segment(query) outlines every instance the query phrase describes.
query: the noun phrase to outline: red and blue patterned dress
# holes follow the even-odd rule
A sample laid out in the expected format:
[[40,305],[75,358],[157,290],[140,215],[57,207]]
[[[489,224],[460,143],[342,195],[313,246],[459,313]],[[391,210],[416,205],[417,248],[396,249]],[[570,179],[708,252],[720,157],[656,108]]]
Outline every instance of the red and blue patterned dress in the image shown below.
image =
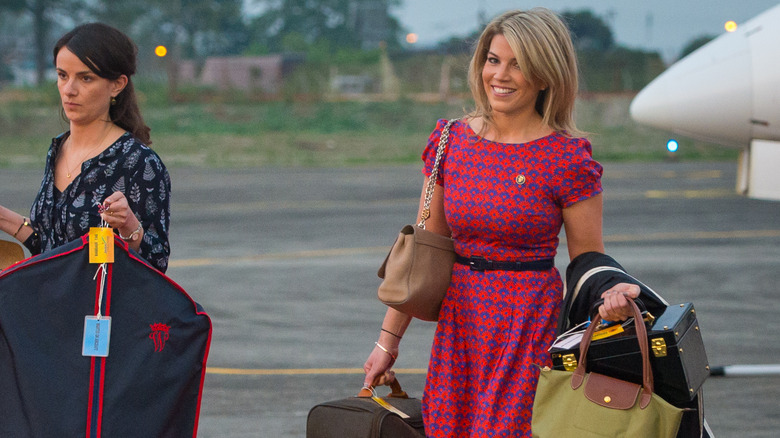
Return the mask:
[[[423,413],[428,437],[530,437],[533,400],[538,376],[537,364],[550,365],[547,349],[554,339],[562,292],[562,280],[557,269],[542,271],[472,271],[466,265],[455,264],[452,281],[443,304],[434,340],[423,399]],[[601,192],[601,166],[591,158],[591,144],[585,139],[567,137],[557,133],[523,144],[507,144],[488,141],[475,134],[464,120],[453,123],[438,182],[444,187],[444,208],[457,253],[463,256],[479,256],[502,261],[527,261],[555,257],[562,225],[562,209]],[[423,154],[425,174],[429,176],[445,120],[439,120]]]

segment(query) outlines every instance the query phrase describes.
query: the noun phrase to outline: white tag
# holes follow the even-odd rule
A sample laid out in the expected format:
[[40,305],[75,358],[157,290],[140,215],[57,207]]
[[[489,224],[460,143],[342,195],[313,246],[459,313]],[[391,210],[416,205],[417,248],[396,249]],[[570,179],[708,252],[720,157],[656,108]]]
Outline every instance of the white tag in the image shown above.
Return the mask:
[[82,354],[83,356],[102,357],[108,357],[111,326],[111,317],[105,316],[100,317],[94,316],[85,316],[84,336]]
[[394,413],[400,416],[401,418],[406,419],[410,418],[410,416],[387,402],[383,399],[373,395],[372,399],[381,406],[389,411]]

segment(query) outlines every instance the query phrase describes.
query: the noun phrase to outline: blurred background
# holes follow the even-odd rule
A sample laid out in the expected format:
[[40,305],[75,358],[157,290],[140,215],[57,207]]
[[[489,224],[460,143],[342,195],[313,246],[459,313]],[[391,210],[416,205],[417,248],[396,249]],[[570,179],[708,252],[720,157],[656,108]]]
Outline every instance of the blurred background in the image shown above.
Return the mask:
[[[174,253],[169,274],[202,303],[214,320],[214,334],[201,416],[201,437],[304,436],[308,409],[316,402],[348,396],[362,381],[359,367],[372,345],[384,307],[375,300],[376,271],[400,225],[418,210],[421,152],[437,119],[459,117],[473,108],[465,77],[472,46],[485,22],[505,10],[543,5],[561,14],[569,24],[579,56],[581,89],[576,109],[577,126],[589,132],[595,159],[606,163],[605,240],[622,264],[673,302],[695,301],[712,365],[774,362],[778,352],[776,337],[758,337],[756,333],[777,333],[778,204],[740,197],[734,189],[738,149],[675,136],[680,146],[674,154],[666,149],[671,133],[636,124],[629,116],[629,105],[638,91],[682,57],[735,26],[777,4],[778,0],[655,0],[651,2],[616,0],[270,0],[0,0],[0,203],[25,213],[36,192],[51,138],[69,128],[61,113],[51,50],[57,39],[80,22],[103,21],[124,30],[138,45],[139,69],[133,80],[153,143],[174,179]],[[719,436],[774,437],[778,428],[776,376],[749,379],[710,379],[707,384],[709,418]],[[433,325],[418,322],[405,338],[404,386],[414,397],[421,395]]]
[[[146,122],[152,129],[153,146],[169,166],[245,167],[264,166],[314,166],[415,163],[437,118],[461,116],[472,107],[465,76],[472,46],[482,26],[496,14],[512,8],[529,8],[537,5],[527,1],[277,0],[123,0],[3,0],[0,4],[0,167],[41,168],[51,137],[68,128],[60,114],[51,49],[58,37],[79,23],[102,20],[128,33],[139,46],[139,68],[135,80]],[[666,145],[669,134],[634,124],[628,116],[628,105],[636,92],[681,57],[720,34],[726,20],[745,20],[776,2],[692,1],[683,5],[664,0],[647,5],[632,2],[557,0],[544,3],[567,19],[578,50],[581,73],[581,94],[577,109],[578,126],[591,133],[595,157],[600,160],[668,160]],[[674,159],[734,160],[738,151],[682,138]]]

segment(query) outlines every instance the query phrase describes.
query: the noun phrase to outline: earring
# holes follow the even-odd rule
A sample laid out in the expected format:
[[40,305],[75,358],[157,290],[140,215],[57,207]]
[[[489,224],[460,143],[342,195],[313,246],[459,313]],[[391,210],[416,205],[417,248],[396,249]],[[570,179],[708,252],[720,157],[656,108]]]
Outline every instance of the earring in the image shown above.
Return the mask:
[[115,97],[112,97],[110,102],[113,107],[114,104],[115,106],[117,102]]

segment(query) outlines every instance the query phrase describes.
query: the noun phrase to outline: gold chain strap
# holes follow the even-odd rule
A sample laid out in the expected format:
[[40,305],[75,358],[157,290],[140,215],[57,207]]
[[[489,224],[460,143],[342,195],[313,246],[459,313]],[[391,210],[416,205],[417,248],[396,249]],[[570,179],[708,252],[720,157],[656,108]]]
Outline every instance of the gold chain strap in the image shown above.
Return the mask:
[[441,134],[436,156],[431,173],[430,177],[427,184],[424,203],[420,221],[417,226],[424,229],[426,220],[430,217],[430,206],[433,193],[438,176],[438,174],[440,163],[445,151],[451,127],[455,120],[450,120],[443,129]]

